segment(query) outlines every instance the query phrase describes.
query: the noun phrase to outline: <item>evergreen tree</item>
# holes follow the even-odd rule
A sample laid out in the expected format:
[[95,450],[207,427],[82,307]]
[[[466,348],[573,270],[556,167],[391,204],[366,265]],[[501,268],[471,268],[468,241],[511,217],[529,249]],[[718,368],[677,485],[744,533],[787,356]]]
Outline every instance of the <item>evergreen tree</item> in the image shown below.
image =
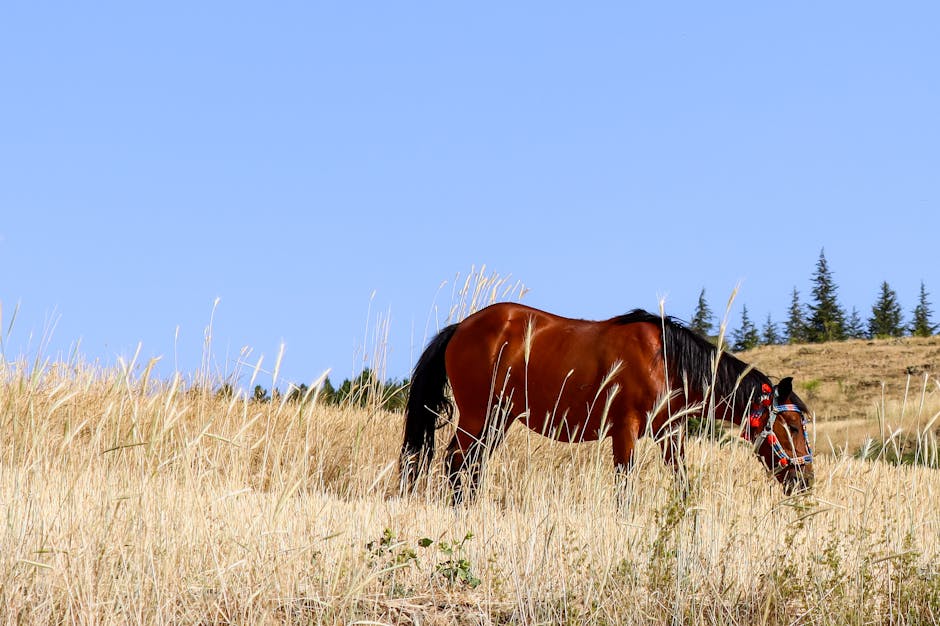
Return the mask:
[[787,336],[787,340],[790,344],[799,343],[803,343],[808,340],[807,333],[807,324],[803,306],[800,302],[799,297],[799,293],[795,286],[792,293],[791,302],[788,313],[788,318],[785,324],[785,331]]
[[235,393],[234,387],[231,383],[225,382],[227,383],[223,383],[216,393],[216,396],[220,399],[224,401],[230,400],[234,397]]
[[913,336],[925,337],[933,335],[939,326],[931,323],[932,310],[929,301],[927,300],[928,292],[926,292],[924,283],[921,281],[920,291],[918,303],[915,307],[912,314],[912,322],[910,327],[910,331]]
[[376,392],[381,390],[377,378],[371,368],[365,367],[354,380],[344,379],[336,393],[338,403],[346,405],[356,405],[364,407],[374,399]]
[[705,289],[703,288],[700,293],[695,311],[692,319],[690,323],[689,328],[706,337],[711,336],[713,332],[713,313],[709,307],[705,298]]
[[781,343],[781,339],[776,325],[772,320],[769,312],[761,332],[761,345],[775,345]]
[[345,378],[337,389],[334,396],[335,400],[335,404],[342,405],[350,401],[350,398],[352,394],[352,383],[349,378]]
[[310,388],[306,384],[302,383],[299,385],[291,384],[289,385],[289,390],[287,396],[287,401],[297,403],[302,402],[306,396]]
[[812,342],[822,342],[840,340],[845,338],[845,314],[837,300],[837,288],[832,278],[823,250],[822,249],[817,265],[816,273],[813,278],[813,292],[814,303],[810,305],[810,315],[808,323],[808,339]]
[[337,393],[328,376],[327,376],[324,381],[322,386],[317,395],[318,401],[319,401],[325,404],[337,404],[339,400],[337,396]]
[[881,287],[881,292],[878,299],[872,308],[872,314],[868,322],[869,334],[873,337],[882,338],[902,336],[904,332],[902,324],[902,317],[901,308],[897,300],[897,295],[885,280]]
[[746,305],[742,309],[741,326],[732,333],[732,338],[733,342],[732,349],[736,352],[752,349],[760,344],[760,336],[756,327],[749,318]]
[[399,381],[392,379],[387,380],[383,386],[383,398],[382,407],[389,411],[402,411],[406,408],[408,395],[408,389],[410,382],[407,377]]
[[259,384],[254,387],[253,393],[253,397],[255,401],[263,402],[267,402],[271,399],[268,396],[268,392]]
[[846,326],[846,332],[847,338],[854,339],[863,339],[869,337],[867,330],[856,307],[853,307]]

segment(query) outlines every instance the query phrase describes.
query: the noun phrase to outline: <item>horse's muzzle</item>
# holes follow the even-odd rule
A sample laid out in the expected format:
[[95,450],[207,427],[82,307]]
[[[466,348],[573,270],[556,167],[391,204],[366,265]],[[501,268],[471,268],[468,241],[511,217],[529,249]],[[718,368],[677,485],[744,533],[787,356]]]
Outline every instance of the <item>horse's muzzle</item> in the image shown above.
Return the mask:
[[811,470],[808,471],[800,468],[792,468],[783,479],[782,483],[785,496],[794,495],[806,492],[812,489],[814,482],[814,476]]

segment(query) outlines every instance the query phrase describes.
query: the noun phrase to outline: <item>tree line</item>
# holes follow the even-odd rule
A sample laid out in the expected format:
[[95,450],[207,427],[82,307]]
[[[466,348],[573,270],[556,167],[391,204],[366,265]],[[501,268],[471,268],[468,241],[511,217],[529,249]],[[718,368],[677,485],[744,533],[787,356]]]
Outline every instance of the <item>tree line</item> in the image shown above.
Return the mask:
[[[376,406],[392,411],[403,410],[406,404],[408,379],[396,379],[392,378],[382,381],[372,369],[367,367],[359,375],[352,379],[347,378],[336,388],[327,376],[319,389],[312,389],[306,384],[289,384],[286,394],[275,388],[270,391],[259,384],[254,386],[251,397],[254,401],[262,403],[285,401],[289,403],[300,404],[314,399],[319,403],[338,406]],[[224,383],[216,392],[217,396],[224,399],[231,399],[235,393],[235,387],[230,383]]]
[[[823,249],[820,254],[812,280],[811,302],[804,304],[797,289],[793,288],[787,318],[781,329],[769,314],[760,329],[751,319],[745,304],[742,308],[740,325],[731,332],[729,346],[734,351],[743,351],[762,345],[806,343],[818,343],[843,340],[899,337],[907,335],[925,337],[936,333],[939,325],[932,322],[933,312],[925,285],[921,280],[918,302],[911,312],[910,320],[906,322],[896,293],[886,281],[882,282],[879,295],[871,307],[870,314],[864,319],[855,307],[847,314],[838,299],[836,286]],[[689,327],[703,335],[715,338],[715,317],[708,304],[702,289]]]

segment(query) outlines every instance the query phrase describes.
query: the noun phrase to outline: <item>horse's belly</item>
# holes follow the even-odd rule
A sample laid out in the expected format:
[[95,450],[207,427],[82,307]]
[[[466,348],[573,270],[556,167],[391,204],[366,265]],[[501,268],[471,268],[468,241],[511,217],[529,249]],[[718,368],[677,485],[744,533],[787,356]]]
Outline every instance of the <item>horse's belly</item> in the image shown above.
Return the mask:
[[553,407],[535,406],[524,412],[520,419],[527,427],[536,432],[559,441],[566,442],[593,441],[607,436],[610,429],[609,419],[599,411],[590,411],[591,407],[587,404],[579,408],[569,405],[560,404]]

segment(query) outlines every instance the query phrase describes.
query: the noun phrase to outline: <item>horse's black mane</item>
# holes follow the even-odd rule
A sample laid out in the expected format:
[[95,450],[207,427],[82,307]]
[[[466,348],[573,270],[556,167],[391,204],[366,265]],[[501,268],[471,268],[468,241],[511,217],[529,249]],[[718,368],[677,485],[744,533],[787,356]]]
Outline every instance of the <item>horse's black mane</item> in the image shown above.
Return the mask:
[[640,322],[652,323],[663,328],[663,354],[667,361],[669,371],[677,374],[671,384],[682,385],[684,379],[690,390],[699,393],[711,388],[718,406],[724,405],[739,417],[759,397],[761,384],[771,382],[766,375],[727,352],[721,352],[716,373],[714,362],[718,348],[705,337],[692,330],[676,318],[657,315],[641,309],[637,309],[609,320],[614,324],[625,325]]

